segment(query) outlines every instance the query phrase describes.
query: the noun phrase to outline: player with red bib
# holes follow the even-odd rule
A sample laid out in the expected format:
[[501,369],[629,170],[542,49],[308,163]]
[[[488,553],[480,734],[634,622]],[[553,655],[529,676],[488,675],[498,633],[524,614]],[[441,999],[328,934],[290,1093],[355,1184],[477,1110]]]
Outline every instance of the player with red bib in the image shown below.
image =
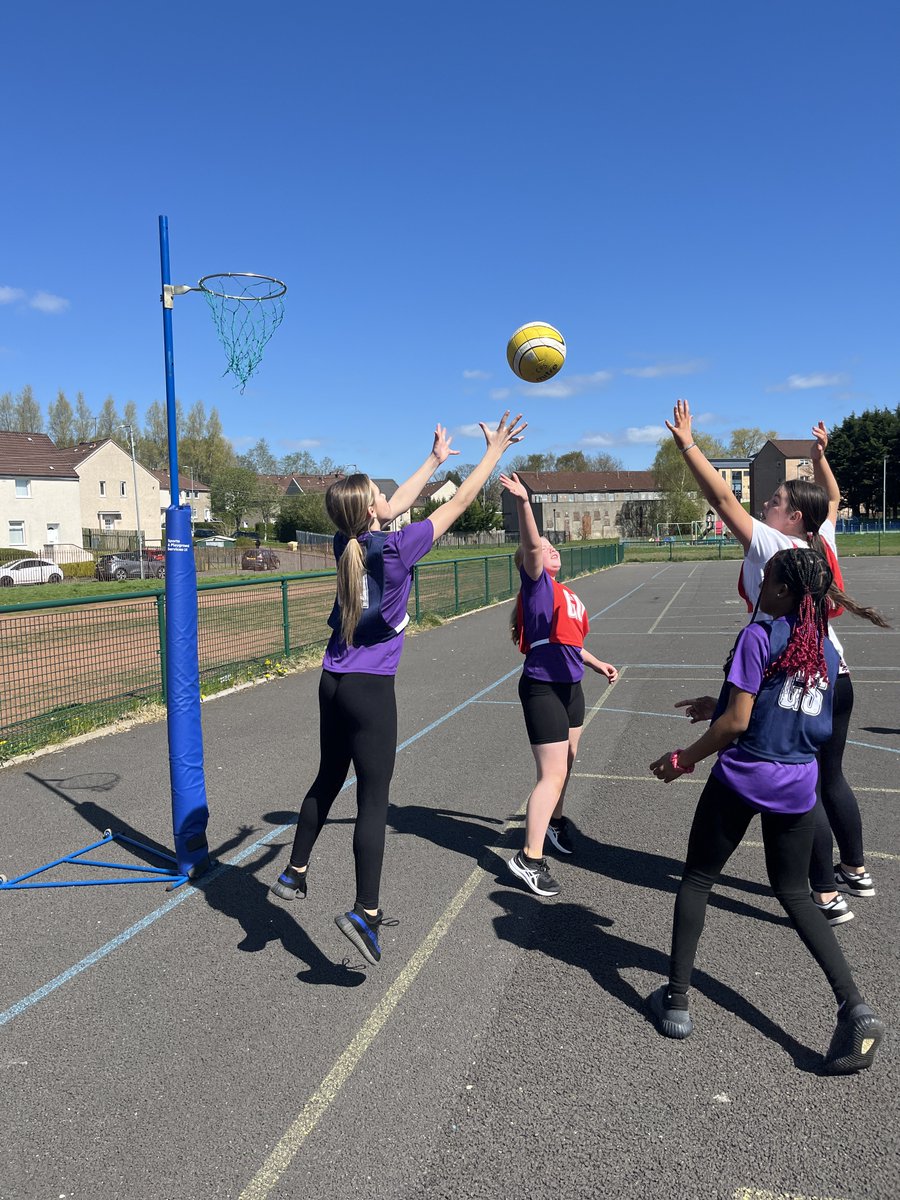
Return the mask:
[[558,852],[568,856],[574,852],[571,823],[562,815],[566,790],[584,724],[585,704],[581,681],[587,666],[614,683],[619,675],[615,667],[594,657],[583,646],[590,627],[585,607],[576,594],[555,579],[560,567],[560,553],[547,539],[540,536],[525,487],[515,474],[499,476],[501,484],[517,501],[520,541],[515,560],[519,569],[521,585],[512,620],[512,637],[526,658],[518,689],[537,773],[536,783],[527,802],[525,845],[509,862],[510,870],[538,896],[556,896],[561,888],[551,875],[544,854],[545,837]]

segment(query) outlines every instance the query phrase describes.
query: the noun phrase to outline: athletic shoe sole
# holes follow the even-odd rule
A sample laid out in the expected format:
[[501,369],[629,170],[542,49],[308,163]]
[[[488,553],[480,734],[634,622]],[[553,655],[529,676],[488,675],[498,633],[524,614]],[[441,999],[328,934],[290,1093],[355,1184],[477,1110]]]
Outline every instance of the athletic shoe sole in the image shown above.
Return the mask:
[[854,919],[854,912],[848,911],[835,916],[830,916],[821,906],[817,905],[825,918],[831,926],[836,926],[850,921]]
[[337,926],[371,965],[378,965],[380,958],[380,952],[377,958],[372,948],[365,938],[362,932],[347,914],[340,914],[334,918]]
[[885,1027],[882,1021],[873,1014],[867,1014],[847,1023],[847,1027],[841,1038],[841,1052],[836,1057],[826,1059],[825,1072],[832,1075],[852,1074],[871,1067],[875,1053],[884,1035]]
[[651,1018],[657,1029],[662,1035],[672,1039],[682,1040],[690,1036],[693,1030],[693,1023],[688,1010],[674,1010],[665,1008],[665,997],[666,989],[664,985],[649,996],[647,1004]]
[[306,893],[303,889],[297,888],[291,888],[277,881],[270,888],[271,892],[280,898],[287,901],[294,901],[298,896],[305,898]]
[[873,897],[876,893],[874,886],[861,888],[852,883],[849,877],[844,875],[839,871],[835,871],[834,876],[836,885],[839,890],[848,894],[865,897]]
[[552,826],[548,826],[546,836],[556,851],[566,856],[572,856],[574,851],[572,847],[567,847],[562,844]]
[[543,889],[535,882],[532,874],[520,866],[514,856],[508,863],[510,870],[535,894],[544,897],[553,897],[559,895],[561,890],[557,884],[551,889]]

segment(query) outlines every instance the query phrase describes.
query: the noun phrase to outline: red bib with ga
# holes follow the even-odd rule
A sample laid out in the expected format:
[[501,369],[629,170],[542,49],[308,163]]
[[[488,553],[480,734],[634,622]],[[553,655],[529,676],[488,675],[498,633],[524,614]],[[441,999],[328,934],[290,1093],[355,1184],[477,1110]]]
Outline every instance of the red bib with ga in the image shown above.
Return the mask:
[[[836,556],[830,545],[824,538],[820,538],[821,543],[824,548],[827,561],[833,575],[833,582],[840,590],[844,591],[844,585],[841,570]],[[748,612],[752,613],[754,608],[745,590],[743,579],[743,564],[742,562],[738,579],[738,593],[746,604]],[[829,621],[839,616],[845,611],[842,605],[834,605],[829,599],[828,604],[828,615]],[[808,548],[802,541],[794,541],[795,548]]]
[[548,637],[535,640],[532,644],[526,641],[524,633],[524,615],[521,591],[517,601],[517,622],[519,630],[519,649],[524,655],[537,646],[549,644],[568,645],[581,648],[589,629],[589,622],[585,606],[576,595],[553,578],[553,607]]

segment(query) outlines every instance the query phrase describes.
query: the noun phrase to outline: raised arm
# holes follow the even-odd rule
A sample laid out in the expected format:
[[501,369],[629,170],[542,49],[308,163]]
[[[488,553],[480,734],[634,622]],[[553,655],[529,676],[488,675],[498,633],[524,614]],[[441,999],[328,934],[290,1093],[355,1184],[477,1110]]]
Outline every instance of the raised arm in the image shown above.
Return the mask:
[[399,486],[388,502],[392,519],[410,508],[434,473],[450,455],[459,455],[459,451],[449,449],[452,438],[447,436],[446,428],[438,423],[435,429],[432,451],[420,468],[407,480]]
[[538,580],[543,572],[543,550],[539,533],[526,489],[514,472],[511,476],[500,474],[500,483],[516,499],[517,505],[520,543],[523,549],[523,568],[532,580]]
[[673,409],[673,421],[665,422],[705,498],[746,551],[749,547],[752,536],[753,520],[749,513],[745,510],[720,474],[710,463],[702,451],[693,440],[691,415],[688,401],[680,398]]
[[811,457],[813,468],[814,481],[825,489],[828,496],[828,519],[834,524],[840,506],[841,494],[839,486],[825,456],[828,440],[827,430],[823,422],[819,421],[812,429],[814,440],[811,450]]
[[445,533],[474,500],[496,466],[505,451],[509,446],[522,440],[522,434],[528,423],[521,421],[521,413],[510,422],[508,409],[495,430],[489,429],[484,423],[479,422],[486,440],[486,449],[482,459],[460,486],[454,495],[431,514],[429,518],[433,526],[435,539]]

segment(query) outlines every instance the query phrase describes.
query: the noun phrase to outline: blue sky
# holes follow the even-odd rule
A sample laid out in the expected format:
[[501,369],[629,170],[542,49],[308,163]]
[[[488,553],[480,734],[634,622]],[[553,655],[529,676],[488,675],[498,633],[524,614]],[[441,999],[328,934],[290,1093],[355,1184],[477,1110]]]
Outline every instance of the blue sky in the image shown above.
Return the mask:
[[[449,425],[465,462],[480,457],[472,426],[511,406],[531,422],[523,450],[609,449],[630,469],[648,466],[674,398],[687,395],[709,434],[752,424],[802,438],[817,418],[836,425],[849,413],[900,401],[897,198],[900,193],[900,10],[894,1],[765,0],[739,5],[716,0],[580,0],[552,5],[502,0],[325,5],[184,0],[180,7],[35,1],[13,6],[4,18],[3,254],[0,260],[0,393],[31,384],[44,410],[60,388],[99,410],[106,395],[144,411],[164,395],[157,216],[169,217],[173,281],[186,284],[217,270],[258,271],[287,281],[286,316],[243,396],[234,387],[202,296],[179,297],[174,310],[175,376],[180,400],[218,408],[226,434],[240,451],[264,436],[276,456],[300,447],[380,476],[404,476],[425,457],[435,420]],[[505,341],[516,327],[534,317],[557,325],[569,343],[566,366],[549,385],[519,384],[505,362]]]

